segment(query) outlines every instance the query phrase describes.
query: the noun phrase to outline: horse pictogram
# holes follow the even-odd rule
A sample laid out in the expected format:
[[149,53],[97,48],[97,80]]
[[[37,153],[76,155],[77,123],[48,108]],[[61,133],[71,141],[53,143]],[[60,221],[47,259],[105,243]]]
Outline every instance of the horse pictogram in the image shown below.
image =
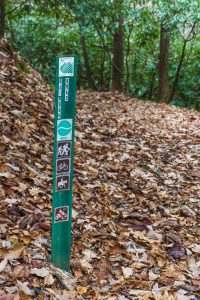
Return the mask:
[[56,187],[57,191],[68,190],[69,190],[69,175],[65,175],[67,176],[57,176],[56,183],[57,186]]

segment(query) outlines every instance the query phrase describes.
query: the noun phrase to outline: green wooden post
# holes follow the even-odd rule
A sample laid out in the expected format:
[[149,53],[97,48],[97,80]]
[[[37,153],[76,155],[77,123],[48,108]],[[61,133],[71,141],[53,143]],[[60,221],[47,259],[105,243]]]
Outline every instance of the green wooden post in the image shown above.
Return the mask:
[[72,195],[73,173],[74,143],[75,106],[76,98],[77,65],[77,57],[72,56],[56,57],[56,76],[54,118],[54,141],[53,184],[53,194],[52,217],[52,237],[51,260],[55,266],[66,271],[70,270],[71,238],[72,206]]

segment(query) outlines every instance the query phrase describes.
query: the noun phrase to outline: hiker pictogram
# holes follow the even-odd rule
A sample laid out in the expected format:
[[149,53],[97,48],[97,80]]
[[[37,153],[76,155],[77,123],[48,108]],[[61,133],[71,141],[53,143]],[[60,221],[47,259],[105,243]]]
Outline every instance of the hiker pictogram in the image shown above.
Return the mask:
[[57,151],[57,157],[59,158],[66,157],[70,157],[71,155],[71,143],[69,142],[58,142]]

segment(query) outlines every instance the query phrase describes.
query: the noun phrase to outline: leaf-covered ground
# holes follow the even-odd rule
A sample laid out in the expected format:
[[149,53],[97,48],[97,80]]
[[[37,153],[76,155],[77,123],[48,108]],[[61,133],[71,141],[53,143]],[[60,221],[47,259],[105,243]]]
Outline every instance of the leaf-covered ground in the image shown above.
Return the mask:
[[0,110],[1,114],[0,129],[0,300],[37,299],[77,299],[124,300],[128,299],[147,300],[181,300],[200,299],[199,257],[200,249],[199,207],[200,189],[200,114],[194,111],[132,99],[116,93],[78,92],[77,108],[73,225],[73,241],[71,267],[73,278],[49,265],[50,251],[51,203],[53,120],[53,96],[38,74],[27,66],[9,47],[5,42],[0,41]]

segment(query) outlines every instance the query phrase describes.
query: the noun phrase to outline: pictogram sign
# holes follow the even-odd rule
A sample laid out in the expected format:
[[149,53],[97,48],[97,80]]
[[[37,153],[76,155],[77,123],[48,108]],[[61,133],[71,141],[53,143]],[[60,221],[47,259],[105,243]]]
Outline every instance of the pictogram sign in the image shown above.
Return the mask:
[[69,219],[69,207],[67,206],[62,206],[64,207],[59,207],[55,208],[54,221],[54,223],[63,222],[67,222]]

